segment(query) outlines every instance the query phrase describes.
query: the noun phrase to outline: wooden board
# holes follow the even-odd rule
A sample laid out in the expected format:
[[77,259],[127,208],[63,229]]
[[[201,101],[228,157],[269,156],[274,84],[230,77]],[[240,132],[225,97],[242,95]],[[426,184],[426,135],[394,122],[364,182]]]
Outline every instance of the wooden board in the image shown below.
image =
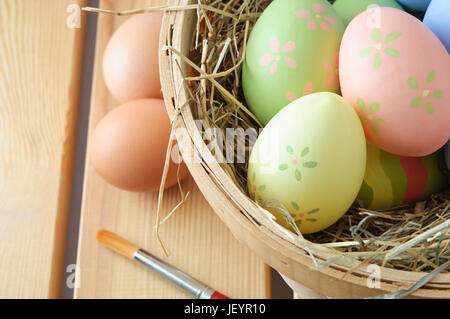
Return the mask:
[[52,298],[59,297],[63,270],[67,220],[73,170],[75,135],[80,87],[84,38],[84,29],[69,29],[66,22],[70,14],[65,11],[69,4],[85,5],[86,1],[66,0],[31,1],[27,0],[1,0],[0,5],[0,288],[0,298]]
[[[80,287],[75,290],[75,298],[191,298],[186,293],[139,264],[134,263],[97,244],[95,237],[96,231],[101,228],[109,229],[143,247],[152,253],[233,298],[270,298],[270,270],[256,255],[235,240],[229,231],[214,213],[196,186],[190,176],[182,182],[184,190],[190,192],[190,199],[161,227],[161,235],[167,246],[170,253],[169,257],[165,257],[154,233],[155,214],[158,194],[135,194],[121,191],[106,184],[96,173],[87,161],[78,257],[78,264],[80,271]],[[99,19],[90,124],[90,133],[101,118],[110,110],[118,105],[110,96],[105,87],[101,70],[103,51],[112,32],[127,18],[107,15],[100,15]],[[121,0],[119,1],[101,1],[101,8],[121,10],[162,4],[166,1],[141,1]],[[163,212],[167,213],[180,199],[177,187],[166,191]]]

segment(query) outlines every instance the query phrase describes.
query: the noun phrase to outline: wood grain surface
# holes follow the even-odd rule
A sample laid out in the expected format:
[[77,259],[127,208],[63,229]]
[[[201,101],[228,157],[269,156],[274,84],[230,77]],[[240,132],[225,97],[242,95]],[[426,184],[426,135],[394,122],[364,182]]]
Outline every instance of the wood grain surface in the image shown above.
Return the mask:
[[0,243],[0,298],[52,298],[59,297],[63,270],[66,228],[73,169],[73,164],[84,38],[84,29],[69,29],[66,22],[70,14],[66,11],[69,4],[85,5],[86,1],[67,0],[56,1],[0,0]]
[[[184,291],[161,278],[143,266],[132,262],[101,246],[96,242],[95,235],[98,229],[104,228],[115,232],[227,295],[233,298],[270,298],[270,270],[256,255],[235,240],[229,231],[211,209],[190,176],[182,182],[184,190],[191,193],[189,199],[162,227],[160,233],[169,251],[169,257],[165,257],[155,235],[154,228],[157,197],[156,193],[137,194],[121,191],[105,183],[96,173],[87,160],[78,257],[79,275],[79,286],[75,291],[75,298],[191,298]],[[100,15],[99,19],[90,124],[90,133],[105,114],[119,104],[107,93],[102,76],[101,68],[103,52],[108,40],[113,32],[126,18],[107,15]],[[165,4],[165,1],[133,1],[129,0],[111,1],[101,1],[101,8],[120,10]],[[162,211],[164,215],[177,204],[180,199],[179,191],[176,187],[166,191]]]

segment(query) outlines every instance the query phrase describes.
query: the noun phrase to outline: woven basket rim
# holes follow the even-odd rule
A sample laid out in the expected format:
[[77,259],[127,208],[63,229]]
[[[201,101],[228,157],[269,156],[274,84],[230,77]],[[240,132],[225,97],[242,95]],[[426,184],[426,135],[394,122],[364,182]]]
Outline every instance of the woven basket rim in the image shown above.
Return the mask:
[[[189,135],[190,139],[186,141],[184,136],[176,136],[180,150],[182,154],[190,154],[195,153],[199,155],[199,162],[187,163],[188,168],[200,189],[215,212],[237,239],[247,245],[261,257],[265,262],[284,275],[307,286],[303,281],[304,272],[299,272],[296,267],[302,265],[307,269],[314,265],[312,260],[305,248],[297,244],[288,234],[262,214],[258,207],[244,195],[225,172],[207,147],[195,125],[193,116],[190,107],[183,107],[180,112],[177,108],[188,103],[189,97],[180,67],[185,66],[179,57],[168,50],[161,50],[160,57],[160,70],[163,94],[169,116],[176,119],[173,124],[177,128],[185,128]],[[366,269],[366,265],[360,261],[354,261],[351,267],[334,264],[320,271],[310,271],[311,274],[319,272],[324,276],[323,280],[339,280],[354,288],[361,288],[357,293],[375,295],[396,290],[407,287],[428,273],[397,270],[380,266],[381,274],[381,289],[371,289],[366,287],[367,280],[372,275]],[[165,13],[161,30],[160,48],[169,46],[183,52],[182,44],[186,39],[181,36],[182,31],[186,32],[185,24],[196,20],[194,11],[171,11]],[[410,296],[414,297],[445,297],[450,298],[450,273],[444,273],[437,276],[429,283]],[[311,250],[318,260],[323,261],[329,256],[323,251],[312,245]],[[172,5],[184,5],[191,2],[190,0],[172,0]],[[218,203],[219,199],[227,201],[228,206]],[[355,296],[355,292],[349,291],[348,296]],[[324,293],[328,290],[324,288],[317,292]],[[218,198],[211,198],[213,193]],[[275,256],[281,260],[274,260]],[[260,240],[264,242],[252,242]],[[181,115],[176,117],[177,112]],[[308,287],[314,289],[318,287]]]

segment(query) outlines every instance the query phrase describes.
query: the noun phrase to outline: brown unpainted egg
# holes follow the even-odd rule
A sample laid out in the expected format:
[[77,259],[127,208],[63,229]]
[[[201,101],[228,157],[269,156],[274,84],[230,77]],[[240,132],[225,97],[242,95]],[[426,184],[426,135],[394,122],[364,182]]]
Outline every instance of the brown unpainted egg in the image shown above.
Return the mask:
[[[109,183],[124,190],[140,192],[159,190],[162,176],[171,129],[170,121],[163,101],[158,99],[143,99],[126,103],[111,111],[99,122],[92,135],[89,149],[91,162],[96,171]],[[172,156],[165,185],[167,189],[176,184],[178,169],[180,179],[186,176],[188,172],[187,168],[183,162],[179,165],[181,157]]]
[[159,37],[163,13],[151,13],[134,15],[122,24],[115,32],[111,38],[105,50],[103,62],[103,73],[105,82],[110,92],[119,102],[123,103],[138,99],[151,98],[162,98],[158,61],[159,49]]

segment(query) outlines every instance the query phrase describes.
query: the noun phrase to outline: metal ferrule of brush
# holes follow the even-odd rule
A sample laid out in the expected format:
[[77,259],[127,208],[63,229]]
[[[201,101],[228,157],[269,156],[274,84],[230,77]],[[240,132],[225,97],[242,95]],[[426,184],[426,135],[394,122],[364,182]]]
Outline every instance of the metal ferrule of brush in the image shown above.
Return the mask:
[[211,288],[201,282],[182,272],[178,269],[151,255],[144,250],[139,248],[134,254],[134,259],[138,260],[172,282],[183,288],[199,299],[210,299],[215,291]]

